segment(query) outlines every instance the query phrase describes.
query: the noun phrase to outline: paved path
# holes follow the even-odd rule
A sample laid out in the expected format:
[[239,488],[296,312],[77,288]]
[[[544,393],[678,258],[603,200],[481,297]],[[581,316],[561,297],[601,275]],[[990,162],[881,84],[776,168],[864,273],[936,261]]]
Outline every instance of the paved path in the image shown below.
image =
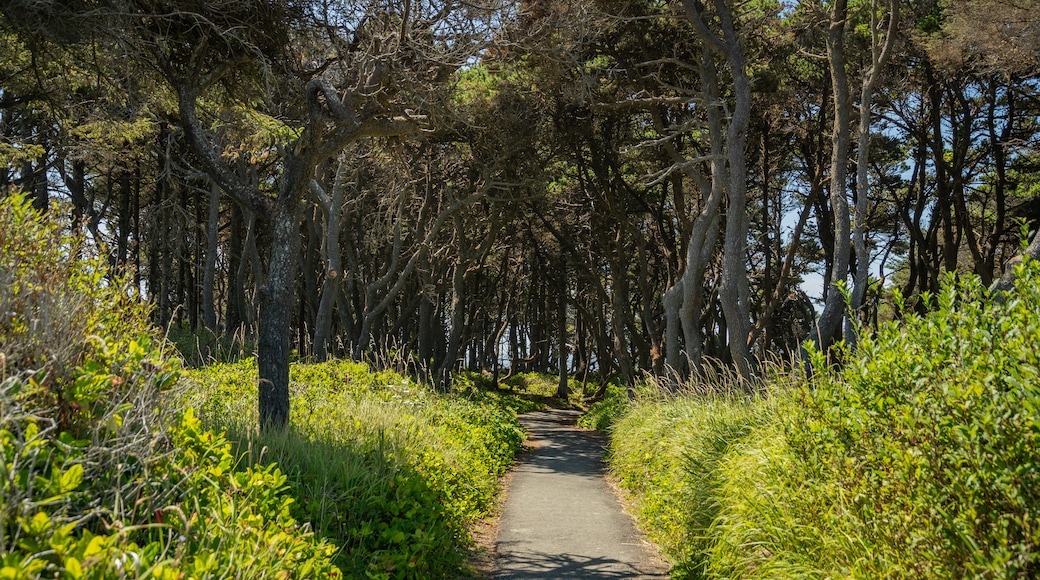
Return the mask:
[[580,413],[574,411],[553,410],[526,414],[520,420],[528,430],[534,450],[517,470],[508,484],[505,503],[499,525],[495,579],[578,579],[667,578],[668,566],[655,556],[651,548],[642,538],[605,479],[604,451],[605,439],[594,433],[572,427]]

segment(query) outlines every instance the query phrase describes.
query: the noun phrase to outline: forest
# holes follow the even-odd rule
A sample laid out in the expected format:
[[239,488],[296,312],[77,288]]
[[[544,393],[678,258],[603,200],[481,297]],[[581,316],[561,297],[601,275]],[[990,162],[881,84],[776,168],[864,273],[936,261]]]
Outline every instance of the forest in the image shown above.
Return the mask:
[[[762,497],[727,505],[726,486],[749,477],[794,493],[776,471],[724,459],[749,440],[785,441],[781,464],[826,482],[803,496],[836,505],[872,494],[894,511],[844,516],[877,527],[975,492],[980,476],[954,474],[967,464],[1008,468],[994,476],[1011,508],[988,495],[973,514],[944,512],[935,545],[900,523],[901,537],[866,538],[877,560],[818,559],[815,565],[844,577],[970,577],[1004,569],[1026,578],[1038,570],[1040,535],[1030,488],[1039,459],[1018,443],[1037,439],[1036,353],[1015,345],[1040,338],[1033,304],[1040,246],[1040,6],[1034,0],[677,0],[673,1],[549,0],[8,0],[0,4],[0,279],[6,285],[0,329],[0,442],[22,444],[0,470],[6,523],[0,525],[0,578],[58,570],[78,578],[66,560],[150,558],[156,578],[194,564],[196,578],[235,549],[231,544],[181,546],[147,526],[180,530],[161,511],[190,497],[213,507],[213,530],[238,518],[219,509],[241,489],[264,533],[292,535],[286,567],[373,577],[443,577],[456,573],[466,525],[492,510],[495,484],[522,443],[513,414],[530,403],[498,387],[533,384],[558,401],[596,402],[585,422],[613,432],[612,469],[661,531],[656,538],[686,577],[816,577],[806,568],[732,563],[703,530],[740,535],[733,510],[762,515]],[[432,524],[395,522],[363,533],[365,509],[398,515],[405,499],[380,496],[350,518],[304,499],[371,475],[425,506]],[[712,485],[668,484],[664,490],[644,489],[639,458],[660,453],[638,446],[677,430],[671,405],[710,382],[727,385],[692,408],[681,424],[696,429],[666,466]],[[961,360],[989,361],[1001,373],[968,377],[932,416],[930,385]],[[981,442],[962,458],[907,451],[904,442],[952,445],[950,431]],[[121,508],[76,518],[93,473]],[[355,467],[354,475],[331,475],[290,459],[326,453]],[[901,450],[895,460],[855,445],[868,431]],[[796,523],[768,540],[793,543],[807,499],[776,519]],[[283,472],[251,454],[253,430],[264,435]],[[147,478],[201,462],[210,469],[164,485]],[[51,558],[23,560],[29,536],[51,542]],[[1006,558],[971,562],[984,538],[1007,549]],[[677,525],[664,505],[714,505]],[[330,420],[345,407],[366,409],[354,432]],[[148,434],[160,422],[171,453],[158,453]],[[989,360],[972,333],[1010,350]],[[870,423],[915,409],[924,414],[909,423]],[[143,526],[139,536],[112,533],[111,521]],[[44,489],[68,512],[48,520]],[[864,553],[863,542],[805,552]],[[920,468],[943,474],[920,492]],[[384,415],[394,400],[417,415]],[[321,533],[293,535],[304,520]],[[418,537],[443,523],[442,539]],[[133,468],[152,474],[131,486]],[[291,487],[296,508],[278,498]],[[825,460],[841,473],[821,475]],[[111,459],[130,448],[133,461]]]
[[[212,335],[198,355],[214,357],[214,348],[257,350],[263,377],[271,381],[272,422],[283,422],[288,358],[386,359],[441,377],[459,369],[601,375],[630,385],[642,373],[694,373],[708,360],[752,374],[757,361],[794,352],[806,337],[824,346],[854,335],[852,321],[892,317],[890,294],[896,289],[907,299],[938,290],[943,272],[974,272],[989,286],[1019,252],[1021,230],[1036,226],[1037,40],[1034,6],[1002,2],[774,3],[569,3],[309,2],[95,3],[11,2],[4,11],[1,187],[27,191],[39,209],[61,199],[70,227],[79,228],[154,307],[154,322],[177,336]],[[811,296],[801,283],[808,275],[823,280]]]

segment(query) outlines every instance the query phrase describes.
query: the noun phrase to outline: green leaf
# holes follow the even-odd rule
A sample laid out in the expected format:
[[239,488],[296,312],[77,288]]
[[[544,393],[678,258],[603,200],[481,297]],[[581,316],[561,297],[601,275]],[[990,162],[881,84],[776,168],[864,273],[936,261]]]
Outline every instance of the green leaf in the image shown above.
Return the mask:
[[74,579],[78,579],[83,577],[83,570],[79,560],[73,557],[70,557],[65,560],[65,568],[67,573]]
[[91,539],[84,552],[82,557],[87,558],[99,554],[105,550],[105,545],[107,538],[106,536],[96,536]]
[[83,480],[84,470],[82,464],[75,464],[62,474],[60,478],[60,491],[63,493],[72,491],[79,487]]

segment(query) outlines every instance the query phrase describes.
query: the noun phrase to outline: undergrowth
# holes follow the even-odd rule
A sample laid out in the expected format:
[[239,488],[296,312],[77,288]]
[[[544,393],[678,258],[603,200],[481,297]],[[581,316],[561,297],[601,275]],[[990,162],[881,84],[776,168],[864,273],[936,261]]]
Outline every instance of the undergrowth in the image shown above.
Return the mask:
[[294,364],[291,369],[291,427],[283,434],[256,436],[252,430],[257,421],[255,400],[256,368],[252,359],[236,363],[214,365],[189,373],[188,401],[214,430],[226,430],[259,466],[275,462],[285,471],[298,500],[292,507],[293,516],[312,523],[316,532],[341,547],[334,560],[346,573],[360,577],[409,578],[443,577],[458,573],[470,541],[466,526],[492,510],[497,483],[521,445],[523,435],[514,415],[501,407],[435,391],[391,371],[375,372],[363,363],[336,361],[319,364]]
[[0,578],[247,578],[336,577],[340,573],[330,558],[335,549],[290,515],[293,499],[286,494],[286,479],[276,466],[243,466],[222,436],[205,430],[190,411],[180,415],[164,411],[163,394],[178,380],[179,362],[169,357],[163,342],[148,326],[148,311],[132,293],[127,281],[112,273],[99,252],[32,209],[22,195],[10,195],[0,202]]
[[669,394],[615,403],[622,408],[611,428],[610,466],[632,496],[637,514],[676,565],[673,575],[689,578],[1035,578],[1040,572],[1040,350],[1040,264],[1021,264],[1016,291],[995,301],[975,278],[949,279],[940,293],[929,298],[933,310],[927,315],[904,314],[902,322],[885,324],[872,336],[864,336],[856,352],[844,354],[844,368],[828,367],[822,354],[811,353],[814,376],[775,379],[765,395]]
[[293,425],[287,432],[256,436],[256,369],[251,360],[185,372],[164,338],[148,325],[149,311],[124,279],[110,271],[104,254],[40,215],[19,195],[0,200],[0,578],[336,578],[432,578],[458,575],[469,540],[466,525],[491,511],[497,482],[521,444],[522,432],[512,412],[492,404],[434,392],[402,376],[347,362],[292,366]]
[[599,387],[595,382],[584,383],[574,378],[569,378],[570,395],[565,401],[556,396],[559,377],[553,375],[530,372],[511,375],[496,383],[489,374],[477,372],[463,372],[455,375],[453,382],[453,391],[471,400],[486,403],[509,410],[517,415],[554,407],[565,407],[580,408],[589,392]]

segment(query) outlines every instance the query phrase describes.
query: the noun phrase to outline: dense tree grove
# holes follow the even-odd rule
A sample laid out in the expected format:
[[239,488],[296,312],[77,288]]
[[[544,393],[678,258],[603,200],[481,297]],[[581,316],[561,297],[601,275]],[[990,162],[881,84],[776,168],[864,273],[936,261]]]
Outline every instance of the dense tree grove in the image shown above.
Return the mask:
[[[262,423],[283,426],[288,415],[288,363],[291,357],[375,359],[444,381],[460,368],[503,374],[531,370],[632,381],[642,373],[683,376],[725,364],[748,376],[765,357],[794,355],[806,338],[828,347],[887,316],[893,291],[907,299],[938,290],[944,271],[976,272],[986,284],[1012,284],[1004,274],[1040,221],[1040,8],[1031,0],[642,1],[368,0],[361,1],[11,0],[0,7],[0,191],[25,190],[38,208],[62,212],[154,306],[154,322],[178,336],[207,336],[259,356]],[[1040,255],[1039,236],[1025,251]]]

